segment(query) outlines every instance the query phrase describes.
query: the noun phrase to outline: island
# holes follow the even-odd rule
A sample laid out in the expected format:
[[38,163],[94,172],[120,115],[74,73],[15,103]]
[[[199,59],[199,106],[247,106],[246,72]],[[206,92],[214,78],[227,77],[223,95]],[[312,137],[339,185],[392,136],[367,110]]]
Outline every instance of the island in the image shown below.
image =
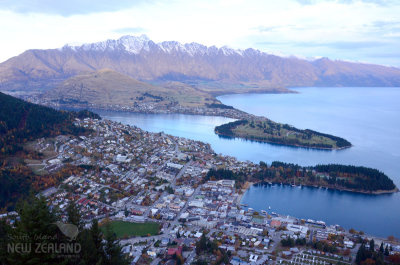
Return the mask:
[[215,127],[215,133],[224,137],[236,137],[261,142],[265,142],[283,145],[320,149],[332,150],[348,148],[352,146],[350,142],[342,138],[335,136],[314,131],[309,129],[301,130],[287,124],[276,123],[266,118],[261,117],[257,117],[254,119],[243,119],[231,122]]

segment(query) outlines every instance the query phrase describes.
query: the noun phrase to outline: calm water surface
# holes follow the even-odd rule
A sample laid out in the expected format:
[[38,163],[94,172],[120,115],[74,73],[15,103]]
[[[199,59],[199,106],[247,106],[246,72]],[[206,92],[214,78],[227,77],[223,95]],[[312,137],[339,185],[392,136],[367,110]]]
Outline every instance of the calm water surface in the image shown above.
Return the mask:
[[[346,150],[334,151],[324,151],[259,143],[238,139],[231,140],[219,137],[212,132],[215,126],[231,121],[227,118],[172,114],[140,114],[109,112],[99,112],[103,117],[127,124],[135,125],[145,130],[156,132],[162,131],[174,135],[208,142],[217,153],[234,156],[241,160],[249,160],[255,162],[264,161],[269,163],[276,160],[304,165],[314,165],[320,163],[337,163],[367,166],[377,168],[393,179],[396,185],[400,187],[400,103],[400,88],[298,88],[298,94],[261,94],[227,95],[218,97],[222,102],[253,114],[266,116],[276,121],[290,124],[303,129],[307,128],[343,137],[350,141],[354,146]],[[252,186],[244,196],[242,202],[257,210],[266,209],[269,205],[275,212],[303,218],[310,218],[325,221],[329,224],[339,224],[346,228],[354,228],[373,234],[383,236],[394,235],[400,238],[400,194],[375,196],[311,188],[293,188],[289,186]]]

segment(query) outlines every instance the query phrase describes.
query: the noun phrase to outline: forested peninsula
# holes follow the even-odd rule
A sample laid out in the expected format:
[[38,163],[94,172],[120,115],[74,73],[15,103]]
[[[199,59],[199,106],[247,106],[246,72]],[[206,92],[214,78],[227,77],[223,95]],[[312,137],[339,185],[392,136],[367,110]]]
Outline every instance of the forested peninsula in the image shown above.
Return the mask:
[[398,191],[398,189],[391,179],[384,173],[376,169],[367,167],[359,166],[335,164],[319,165],[307,167],[303,167],[296,164],[273,161],[269,167],[265,162],[260,162],[260,171],[256,173],[253,177],[257,180],[262,182],[291,184],[296,186],[301,185],[319,187],[371,194],[393,193]]
[[256,119],[252,120],[242,119],[215,127],[215,133],[221,136],[228,137],[236,137],[259,142],[265,142],[284,145],[310,148],[331,150],[340,149],[351,147],[351,143],[345,139],[335,136],[314,131],[309,129],[301,130],[287,124],[280,124],[267,119]]

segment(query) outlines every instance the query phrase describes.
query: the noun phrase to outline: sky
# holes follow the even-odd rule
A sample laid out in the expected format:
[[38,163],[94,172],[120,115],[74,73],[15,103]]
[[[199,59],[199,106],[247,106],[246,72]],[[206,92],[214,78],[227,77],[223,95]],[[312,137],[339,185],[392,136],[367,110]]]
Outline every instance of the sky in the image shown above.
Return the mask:
[[0,63],[29,49],[41,49],[58,48],[68,44],[88,43],[119,38],[124,35],[138,35],[145,34],[155,42],[175,40],[184,43],[196,42],[209,46],[227,46],[238,49],[255,48],[265,52],[285,56],[295,56],[308,59],[324,57],[335,59],[372,63],[400,67],[400,0],[394,0],[278,0],[136,0],[70,0],[66,1],[50,0],[0,0]]

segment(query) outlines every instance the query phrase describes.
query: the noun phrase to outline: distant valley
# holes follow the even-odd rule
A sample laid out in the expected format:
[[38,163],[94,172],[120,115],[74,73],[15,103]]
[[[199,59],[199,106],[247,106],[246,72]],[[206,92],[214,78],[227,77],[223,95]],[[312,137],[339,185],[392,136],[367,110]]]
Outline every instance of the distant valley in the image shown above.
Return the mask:
[[252,91],[285,92],[287,87],[312,86],[400,86],[400,69],[396,68],[369,64],[340,61],[334,61],[324,58],[312,61],[291,57],[281,57],[265,53],[251,48],[244,50],[237,50],[226,47],[218,48],[214,46],[209,47],[196,43],[183,44],[173,41],[156,43],[143,35],[139,37],[125,36],[117,40],[111,40],[78,46],[71,46],[67,45],[59,49],[39,50],[29,50],[0,64],[0,90],[17,91],[47,90],[55,88],[71,77],[105,69],[109,69],[141,81],[150,82],[161,84],[172,81],[179,81],[213,94],[240,93]]
[[[377,65],[336,61],[325,58],[312,61],[292,57],[286,58],[268,54],[254,49],[236,50],[225,46],[220,48],[213,46],[209,47],[196,43],[183,44],[173,41],[156,43],[143,35],[138,37],[124,36],[117,40],[111,40],[78,46],[67,45],[59,49],[41,50],[29,50],[0,64],[0,90],[12,95],[37,103],[58,108],[99,109],[148,113],[177,113],[221,116],[244,120],[250,123],[269,121],[263,117],[257,117],[223,104],[216,99],[216,95],[232,93],[266,92],[271,93],[290,93],[289,87],[312,86],[400,86],[400,69]],[[316,143],[305,140],[299,144],[292,133],[276,131],[272,134],[251,130],[236,136],[253,139],[261,139],[276,142],[274,133],[278,134],[279,141],[290,145],[299,146],[331,148],[340,148],[332,141],[320,138]]]

